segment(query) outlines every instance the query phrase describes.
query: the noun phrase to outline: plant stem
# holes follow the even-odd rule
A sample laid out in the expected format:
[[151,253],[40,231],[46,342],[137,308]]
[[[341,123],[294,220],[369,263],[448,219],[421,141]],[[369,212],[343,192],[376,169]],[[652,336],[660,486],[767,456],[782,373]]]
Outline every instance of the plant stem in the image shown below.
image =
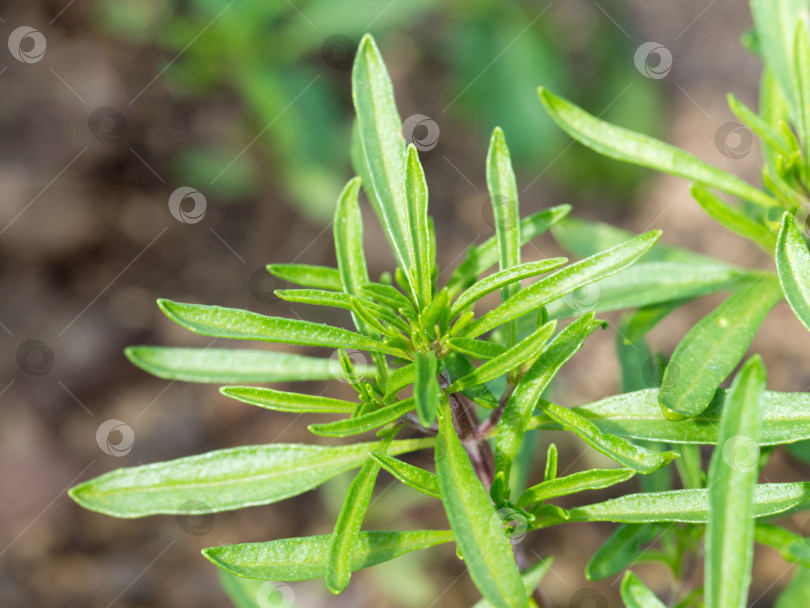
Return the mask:
[[495,408],[487,419],[479,425],[476,431],[476,437],[482,440],[496,427],[512,394],[515,390],[515,386],[512,382],[508,382],[506,387],[499,401],[499,405]]
[[[479,425],[472,408],[472,403],[461,393],[450,393],[448,397],[453,419],[462,444],[470,459],[476,474],[488,492],[494,479],[494,456],[487,441],[479,438],[477,431]],[[450,379],[444,371],[439,374],[439,384],[445,390],[450,384]]]

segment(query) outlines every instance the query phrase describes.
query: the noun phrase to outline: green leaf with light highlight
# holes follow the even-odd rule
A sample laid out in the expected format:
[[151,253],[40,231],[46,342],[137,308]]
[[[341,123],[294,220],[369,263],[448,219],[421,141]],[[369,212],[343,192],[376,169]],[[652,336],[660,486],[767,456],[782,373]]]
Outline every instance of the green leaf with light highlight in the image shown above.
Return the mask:
[[754,541],[754,507],[752,501],[759,472],[759,449],[757,444],[761,417],[760,405],[766,382],[766,371],[759,356],[754,356],[745,363],[733,382],[720,423],[717,446],[713,453],[709,469],[707,484],[709,495],[709,519],[706,532],[705,581],[706,596],[709,605],[725,608],[745,608],[751,579]]
[[528,601],[521,577],[513,558],[511,546],[491,523],[498,517],[486,491],[477,477],[470,461],[453,427],[449,407],[444,406],[439,416],[439,433],[436,444],[436,464],[443,504],[457,543],[471,577],[484,598],[497,608],[513,608],[517,606],[525,606]]

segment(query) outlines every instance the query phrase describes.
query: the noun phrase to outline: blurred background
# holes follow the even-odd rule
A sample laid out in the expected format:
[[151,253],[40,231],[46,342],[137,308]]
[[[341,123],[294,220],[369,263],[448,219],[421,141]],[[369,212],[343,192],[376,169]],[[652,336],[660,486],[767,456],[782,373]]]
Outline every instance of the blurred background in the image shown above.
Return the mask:
[[[126,362],[122,348],[134,344],[203,345],[207,342],[168,322],[153,303],[157,297],[245,308],[267,314],[346,323],[348,318],[277,301],[272,292],[281,286],[262,270],[269,261],[334,265],[330,220],[339,190],[348,177],[351,120],[350,65],[362,33],[374,33],[393,78],[401,116],[423,152],[442,265],[453,265],[466,246],[493,233],[483,168],[489,135],[495,125],[503,126],[515,162],[524,215],[559,203],[573,203],[575,215],[606,221],[633,231],[663,228],[665,240],[744,265],[768,265],[754,247],[718,229],[690,198],[687,183],[601,158],[571,141],[546,118],[535,92],[541,84],[611,121],[664,139],[758,184],[759,149],[715,136],[733,118],[724,101],[727,90],[755,107],[760,62],[741,48],[738,38],[751,26],[747,6],[735,0],[601,3],[583,0],[560,2],[350,0],[185,0],[42,0],[1,4],[0,40],[21,27],[34,28],[22,53],[0,47],[0,290],[0,341],[0,573],[0,606],[212,607],[229,605],[212,565],[198,554],[202,547],[330,532],[350,476],[340,476],[317,490],[278,504],[193,519],[161,517],[124,521],[81,510],[65,496],[69,485],[113,469],[250,443],[314,441],[304,422],[227,400],[212,386],[172,383],[149,377]],[[296,606],[469,607],[478,597],[451,544],[357,573],[345,595],[332,599],[320,580],[290,584]],[[527,535],[531,555],[556,557],[543,586],[554,607],[619,607],[617,580],[586,582],[582,567],[614,526],[579,524]],[[810,385],[810,352],[800,344],[804,331],[783,303],[771,315],[752,348],[764,354],[772,390],[804,391]],[[558,402],[575,406],[619,391],[613,329],[594,336],[563,371],[554,393]],[[442,507],[382,474],[366,526],[381,529],[446,528]],[[767,608],[792,572],[773,551],[759,549],[751,605]],[[707,297],[678,310],[650,335],[653,346],[669,355],[685,331],[717,302]],[[535,484],[548,442],[558,441],[562,468],[580,458],[569,472],[599,463],[598,455],[556,432],[538,437]],[[392,268],[377,222],[368,213],[366,235],[372,277]],[[765,471],[772,482],[806,478],[806,468],[779,452]],[[637,66],[633,54],[645,42],[657,42],[672,56],[672,65]],[[96,433],[110,419],[128,449],[107,454]],[[666,569],[652,566],[637,571],[664,598],[672,589]],[[528,259],[562,253],[549,235],[525,250]],[[199,191],[198,201],[170,208],[169,200],[178,187]],[[334,384],[294,388],[348,397],[350,387]]]

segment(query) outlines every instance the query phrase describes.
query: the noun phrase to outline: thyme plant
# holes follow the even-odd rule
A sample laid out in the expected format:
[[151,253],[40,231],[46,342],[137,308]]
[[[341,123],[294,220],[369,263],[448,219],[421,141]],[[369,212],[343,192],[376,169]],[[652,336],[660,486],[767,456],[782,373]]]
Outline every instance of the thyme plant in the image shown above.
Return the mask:
[[[568,218],[565,204],[520,219],[516,181],[503,132],[495,128],[485,163],[496,235],[469,250],[445,283],[441,282],[424,172],[415,147],[405,143],[389,77],[372,37],[361,40],[351,75],[357,121],[351,157],[357,174],[339,195],[333,224],[337,267],[272,263],[270,273],[302,288],[276,291],[282,300],[348,310],[353,329],[220,307],[158,300],[162,312],[184,327],[203,336],[337,349],[337,357],[296,355],[255,349],[132,347],[126,351],[132,363],[162,378],[223,384],[222,394],[247,404],[294,414],[343,414],[337,421],[310,423],[312,434],[333,439],[366,435],[365,441],[243,446],[110,472],[72,488],[69,495],[83,507],[118,517],[192,513],[199,502],[214,512],[272,503],[303,493],[341,473],[357,469],[331,534],[207,548],[202,554],[221,569],[239,577],[280,582],[323,578],[328,589],[338,595],[350,584],[352,573],[410,552],[452,542],[483,599],[478,606],[551,608],[540,587],[552,557],[530,560],[519,538],[551,526],[601,521],[621,524],[591,559],[584,574],[594,580],[625,572],[620,591],[627,607],[661,608],[665,602],[627,568],[644,561],[662,561],[680,579],[705,538],[705,587],[681,585],[666,601],[681,607],[740,608],[746,605],[755,541],[776,547],[789,561],[810,567],[810,547],[801,536],[764,520],[798,510],[810,496],[810,482],[758,483],[759,472],[776,446],[810,439],[810,395],[766,391],[766,368],[756,354],[743,363],[727,391],[719,386],[739,363],[764,316],[784,295],[804,324],[810,328],[810,251],[792,219],[803,200],[809,170],[798,141],[810,136],[810,105],[801,101],[810,89],[810,58],[804,26],[798,28],[797,45],[776,44],[784,28],[799,23],[799,1],[754,2],[758,35],[753,38],[765,57],[767,110],[760,116],[734,101],[734,107],[766,145],[765,192],[665,144],[608,125],[543,89],[540,98],[556,121],[581,141],[606,154],[692,178],[696,198],[717,220],[776,254],[777,272],[745,270],[674,247],[657,245],[659,231],[634,236],[615,229]],[[596,311],[638,309],[623,320],[620,344],[625,393],[575,408],[551,402],[547,390],[559,370],[604,323]],[[363,525],[378,475],[382,470],[443,506],[449,526],[442,530],[372,530]],[[648,356],[643,335],[683,301],[724,289],[733,294],[684,338],[665,370],[660,390],[637,373]],[[558,477],[557,448],[551,444],[538,483],[522,488],[530,459],[519,457],[521,445],[535,440],[532,429],[566,430],[617,464]],[[364,188],[392,250],[397,267],[374,282],[367,272],[358,195]],[[254,385],[337,378],[350,381],[357,394],[352,401],[285,391]],[[581,259],[522,260],[521,246],[549,229]],[[400,457],[416,450],[432,450],[436,468],[417,466]],[[622,484],[621,497],[589,503],[588,491]],[[745,202],[735,209],[711,191],[729,192]],[[501,302],[486,311],[475,303],[496,292]],[[370,365],[358,365],[348,350],[369,352]],[[714,446],[707,470],[702,467],[700,445]],[[553,499],[574,494],[577,506],[565,510]],[[581,294],[596,288],[596,301],[582,305]],[[795,118],[799,140],[785,124]],[[796,89],[784,87],[798,73]],[[638,476],[640,491],[627,482]]]

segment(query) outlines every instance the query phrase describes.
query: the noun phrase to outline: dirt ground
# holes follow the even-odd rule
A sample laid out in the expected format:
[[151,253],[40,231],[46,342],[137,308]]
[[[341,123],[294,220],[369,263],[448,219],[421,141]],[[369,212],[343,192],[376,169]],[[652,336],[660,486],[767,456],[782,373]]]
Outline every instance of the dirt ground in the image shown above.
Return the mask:
[[[166,204],[175,187],[167,168],[172,153],[212,124],[227,125],[238,117],[238,104],[177,101],[168,91],[159,73],[167,57],[149,48],[138,53],[93,29],[85,2],[6,3],[0,10],[0,39],[25,24],[45,34],[48,49],[41,62],[22,63],[0,48],[0,194],[0,339],[4,345],[0,377],[0,605],[63,608],[91,606],[204,608],[228,605],[212,566],[198,554],[201,547],[330,532],[348,480],[344,475],[316,491],[282,503],[218,515],[200,522],[164,516],[122,521],[80,509],[64,494],[69,485],[116,468],[250,443],[314,441],[302,422],[224,399],[213,386],[171,383],[150,377],[129,364],[121,351],[131,344],[207,345],[168,321],[153,304],[158,297],[246,308],[269,314],[327,320],[324,312],[290,306],[257,293],[254,272],[270,261],[334,264],[330,232],[301,218],[270,178],[265,178],[259,195],[239,206],[209,200],[202,222],[185,224],[172,217]],[[734,118],[725,103],[726,90],[755,106],[760,63],[739,46],[739,37],[751,24],[746,4],[733,0],[656,2],[626,1],[621,20],[604,12],[613,5],[585,3],[592,19],[612,19],[634,42],[659,41],[673,54],[673,70],[658,82],[668,101],[660,110],[668,141],[758,184],[759,150],[733,160],[714,144],[717,129]],[[663,228],[665,240],[742,265],[767,266],[770,262],[752,246],[719,230],[690,197],[686,181],[651,174],[630,205],[597,200],[573,201],[534,178],[553,167],[538,167],[536,173],[519,175],[524,213],[574,201],[576,214],[606,220],[633,231]],[[296,606],[470,606],[478,597],[449,544],[360,574],[342,597],[331,598],[320,581],[292,584]],[[440,154],[424,154],[438,231],[440,260],[451,264],[467,244],[491,232],[482,213],[486,141],[474,141],[451,125],[442,129]],[[582,573],[588,556],[613,529],[610,525],[578,526],[532,534],[524,540],[535,555],[556,557],[543,588],[555,607],[619,606],[617,580],[589,583]],[[780,303],[753,344],[768,365],[770,389],[803,391],[810,387],[810,355],[804,331],[785,305]],[[557,392],[560,403],[575,405],[619,391],[611,331],[595,336],[562,373]],[[381,476],[382,487],[368,520],[369,528],[447,527],[441,507]],[[790,569],[770,550],[758,550],[751,605],[766,608],[789,579]],[[682,308],[651,334],[654,346],[669,354],[685,331],[717,301],[711,297]],[[133,449],[121,457],[104,453],[96,439],[99,426],[110,419],[124,422],[135,432]],[[806,478],[807,470],[778,453],[765,475],[781,481]],[[119,108],[124,121],[108,134],[93,132],[91,116],[101,107]],[[638,571],[665,598],[671,584],[663,568],[643,567]],[[392,69],[399,91],[418,78],[418,65]],[[537,258],[561,253],[550,236],[535,242]],[[580,444],[563,442],[560,462],[574,461],[584,450]],[[369,227],[366,245],[373,251],[385,250],[379,230]],[[371,255],[373,276],[389,268],[388,257]],[[402,115],[425,111],[406,95]],[[330,385],[327,394],[340,397],[347,387]],[[542,438],[542,447],[562,436],[550,432]],[[576,466],[598,462],[590,452]],[[584,153],[573,145],[564,154]],[[322,392],[326,386],[298,387]]]

